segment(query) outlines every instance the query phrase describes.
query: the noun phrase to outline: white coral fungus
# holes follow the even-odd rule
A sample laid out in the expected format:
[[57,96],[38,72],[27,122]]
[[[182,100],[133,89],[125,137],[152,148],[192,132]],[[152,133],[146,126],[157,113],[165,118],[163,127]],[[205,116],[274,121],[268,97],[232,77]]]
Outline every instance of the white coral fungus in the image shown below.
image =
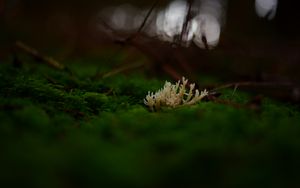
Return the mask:
[[183,77],[182,80],[183,81],[179,80],[175,85],[170,83],[171,82],[166,81],[164,87],[156,92],[155,93],[148,91],[148,94],[144,100],[144,104],[148,106],[152,111],[157,110],[158,110],[163,106],[170,107],[174,108],[179,106],[190,105],[194,104],[198,102],[206,96],[208,95],[208,91],[206,89],[200,93],[198,89],[197,88],[194,92],[195,87],[194,83],[189,85],[189,90],[188,94],[186,91],[187,91],[186,87],[188,82],[188,80]]

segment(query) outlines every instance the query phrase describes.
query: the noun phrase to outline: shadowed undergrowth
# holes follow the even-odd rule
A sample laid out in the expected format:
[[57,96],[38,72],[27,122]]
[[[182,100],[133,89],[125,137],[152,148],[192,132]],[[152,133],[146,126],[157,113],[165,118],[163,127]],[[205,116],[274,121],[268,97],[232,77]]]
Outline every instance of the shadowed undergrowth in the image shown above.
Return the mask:
[[[295,187],[300,186],[297,176],[299,172],[300,140],[300,115],[297,107],[277,102],[267,98],[263,99],[257,110],[241,108],[209,101],[192,106],[173,109],[166,109],[152,113],[143,105],[143,99],[149,90],[154,91],[163,86],[164,80],[147,78],[141,73],[126,75],[118,74],[105,79],[92,80],[91,71],[96,70],[96,66],[79,62],[69,65],[74,74],[49,68],[43,65],[25,65],[21,68],[16,68],[9,64],[0,63],[0,109],[1,183],[15,186],[48,187],[77,187],[91,185],[134,187],[162,187],[173,186],[178,187],[221,186],[230,187],[239,186],[250,187],[259,185],[274,187]],[[232,90],[224,90],[220,98],[242,105],[247,103],[251,98],[250,94],[238,92],[232,95]]]

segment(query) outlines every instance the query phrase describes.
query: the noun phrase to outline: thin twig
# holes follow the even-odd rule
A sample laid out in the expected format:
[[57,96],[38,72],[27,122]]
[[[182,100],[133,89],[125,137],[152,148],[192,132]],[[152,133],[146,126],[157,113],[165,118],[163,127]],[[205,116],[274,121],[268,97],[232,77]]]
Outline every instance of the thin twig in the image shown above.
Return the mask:
[[208,99],[209,100],[219,104],[223,104],[225,105],[232,106],[232,107],[240,109],[241,108],[245,108],[245,106],[241,104],[236,103],[229,100],[222,99],[216,98],[218,97],[210,96],[209,94]]
[[263,83],[255,82],[239,82],[235,83],[231,83],[223,85],[217,87],[210,91],[214,92],[212,91],[217,91],[223,89],[239,86],[239,87],[242,86],[259,86],[272,87],[276,87],[274,86],[279,87],[277,86],[282,87],[291,87],[295,86],[295,84],[288,82],[261,82]]
[[232,98],[236,92],[239,85],[237,83],[234,87],[234,89],[232,93]]
[[160,0],[156,0],[151,7],[147,13],[143,21],[137,31],[138,32],[136,32],[132,35],[127,38],[126,41],[129,41],[133,39],[139,35],[142,31],[146,24],[150,16],[154,9],[158,4]]
[[187,0],[188,4],[189,4],[187,14],[185,18],[184,24],[183,24],[181,33],[179,41],[179,44],[181,44],[183,40],[183,38],[185,38],[188,33],[188,29],[187,31],[189,20],[190,22],[191,16],[192,5],[194,1],[195,0]]
[[177,72],[174,68],[167,64],[166,64],[162,65],[163,72],[164,71],[169,75],[175,80],[180,80],[182,76],[181,77],[180,73]]
[[144,65],[143,64],[143,63],[138,62],[138,63],[131,64],[120,67],[117,68],[102,75],[102,78],[106,78],[120,73],[123,72],[133,69],[138,68]]
[[65,66],[60,63],[51,57],[47,56],[45,56],[41,54],[35,49],[23,43],[24,42],[17,41],[15,45],[17,48],[23,51],[37,59],[40,60],[50,66],[57,69],[61,70],[65,69]]

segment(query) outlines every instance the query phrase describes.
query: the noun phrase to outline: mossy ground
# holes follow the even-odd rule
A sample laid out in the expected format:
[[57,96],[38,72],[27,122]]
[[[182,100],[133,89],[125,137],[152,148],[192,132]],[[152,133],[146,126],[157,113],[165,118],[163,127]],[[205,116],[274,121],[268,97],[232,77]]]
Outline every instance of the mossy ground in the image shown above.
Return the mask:
[[[48,187],[72,187],[92,185],[96,187],[119,187],[211,187],[257,187],[258,185],[266,187],[300,187],[299,176],[300,158],[300,113],[296,107],[264,98],[259,111],[211,102],[202,102],[196,105],[174,109],[164,109],[159,112],[150,112],[143,104],[143,100],[148,90],[155,91],[164,84],[164,79],[149,79],[140,73],[124,75],[120,74],[104,79],[93,80],[92,77],[100,65],[78,61],[68,65],[74,74],[53,69],[41,64],[23,64],[23,68],[17,68],[8,63],[0,63],[0,136],[1,156],[0,173],[1,184],[13,186]],[[231,90],[223,91],[221,98],[230,100],[240,104],[246,103],[250,98],[249,94],[238,92],[233,96]]]

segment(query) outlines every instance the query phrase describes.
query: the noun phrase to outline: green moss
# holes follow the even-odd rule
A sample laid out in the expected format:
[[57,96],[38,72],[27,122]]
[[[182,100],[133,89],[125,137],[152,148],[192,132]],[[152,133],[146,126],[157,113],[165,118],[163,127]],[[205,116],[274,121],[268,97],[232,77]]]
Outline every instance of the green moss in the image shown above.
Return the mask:
[[[0,179],[2,184],[37,187],[78,187],[82,185],[136,187],[167,187],[171,186],[196,187],[203,186],[232,187],[261,185],[275,187],[299,186],[297,175],[299,170],[300,144],[300,114],[298,108],[292,105],[284,104],[267,98],[263,100],[259,111],[211,102],[202,102],[196,105],[174,109],[166,109],[152,113],[143,105],[143,99],[149,90],[154,91],[163,86],[165,80],[148,79],[141,74],[123,75],[116,75],[105,79],[93,80],[90,70],[96,70],[98,66],[75,63],[69,65],[70,69],[75,70],[73,75],[67,72],[54,70],[42,65],[27,65],[22,68],[14,68],[9,64],[0,64],[0,116],[1,120],[0,131],[1,162]],[[220,99],[228,100],[241,105],[245,104],[252,98],[250,94],[224,90]]]

